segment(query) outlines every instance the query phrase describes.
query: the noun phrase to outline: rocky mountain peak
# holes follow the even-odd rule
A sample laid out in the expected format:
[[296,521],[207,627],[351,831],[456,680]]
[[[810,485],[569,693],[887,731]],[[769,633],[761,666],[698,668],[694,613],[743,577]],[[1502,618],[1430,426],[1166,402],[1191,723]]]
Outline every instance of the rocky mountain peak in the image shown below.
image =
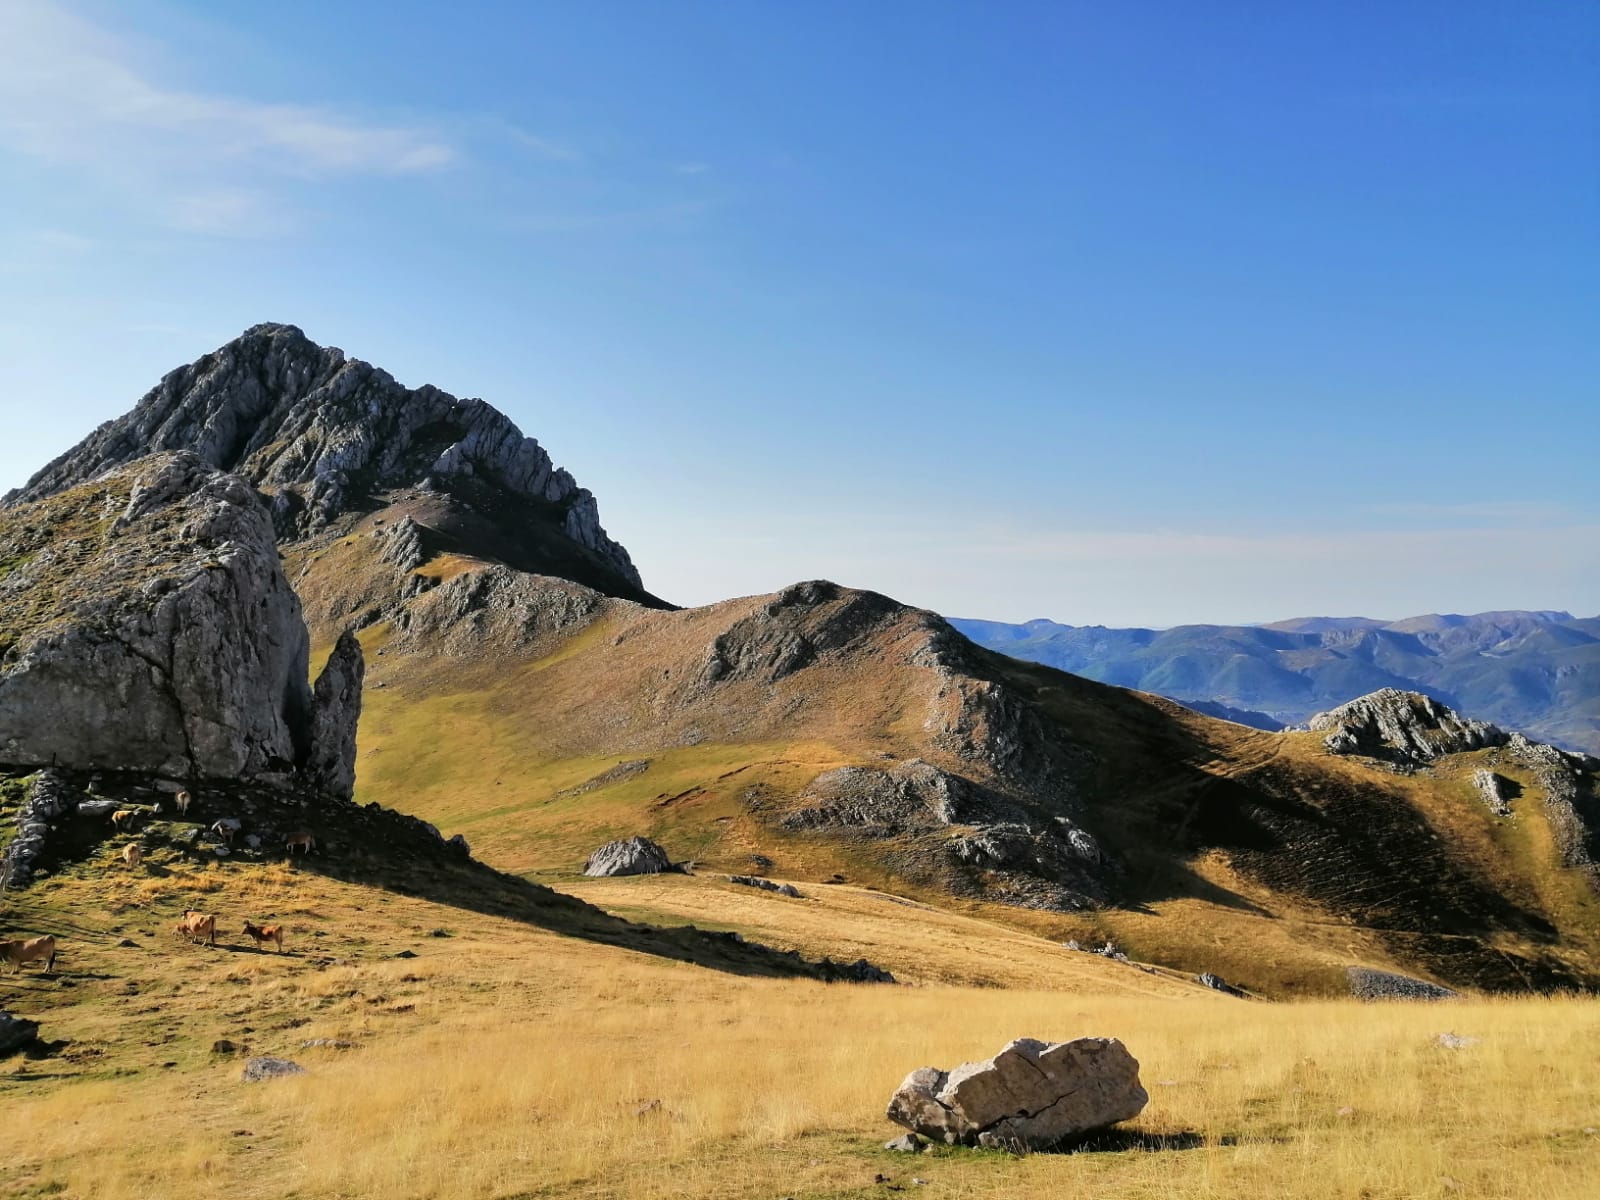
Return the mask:
[[600,524],[595,499],[506,416],[480,399],[459,399],[434,387],[407,388],[377,367],[311,341],[295,325],[255,325],[224,346],[168,374],[128,414],[108,422],[5,498],[6,503],[34,501],[81,484],[153,452],[188,451],[209,467],[239,475],[269,498],[277,536],[286,540],[312,536],[348,514],[378,511],[398,491],[441,493],[476,511],[493,511],[512,526],[536,525],[569,543],[602,574],[614,577],[622,591],[643,589],[627,550],[609,538]]
[[1444,756],[1504,744],[1509,736],[1495,725],[1465,717],[1428,696],[1387,687],[1310,718],[1307,729],[1327,733],[1325,744],[1332,753],[1364,755],[1406,765],[1422,765]]

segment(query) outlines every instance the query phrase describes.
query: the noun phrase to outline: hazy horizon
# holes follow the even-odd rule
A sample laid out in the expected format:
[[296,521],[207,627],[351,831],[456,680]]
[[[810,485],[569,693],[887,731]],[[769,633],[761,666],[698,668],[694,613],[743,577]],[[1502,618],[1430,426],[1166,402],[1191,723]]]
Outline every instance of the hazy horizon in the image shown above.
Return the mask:
[[696,605],[824,576],[963,618],[1132,626],[1266,623],[1298,616],[1592,608],[1600,589],[1600,491],[1590,438],[1600,360],[1596,240],[1600,170],[1589,148],[1600,114],[1592,63],[1600,24],[1579,9],[1468,4],[1231,11],[1065,5],[463,4],[445,17],[426,6],[219,8],[177,2],[17,3],[0,14],[0,169],[11,213],[0,235],[0,489],[12,487],[183,365],[261,321],[285,321],[396,376],[497,405],[598,497],[602,520],[663,598]]

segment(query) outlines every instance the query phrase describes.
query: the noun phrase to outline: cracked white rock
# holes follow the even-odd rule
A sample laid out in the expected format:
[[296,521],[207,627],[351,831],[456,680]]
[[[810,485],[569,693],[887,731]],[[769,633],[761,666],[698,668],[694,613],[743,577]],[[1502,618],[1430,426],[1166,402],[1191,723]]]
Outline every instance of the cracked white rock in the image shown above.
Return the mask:
[[[269,515],[257,495],[239,478],[213,470],[188,453],[153,455],[58,499],[0,510],[0,543],[26,552],[24,564],[0,580],[0,632],[15,638],[0,661],[0,762],[92,768],[110,767],[190,778],[260,778],[292,768],[303,755],[311,699],[307,681],[308,637],[299,602],[283,575]],[[102,501],[127,496],[114,520],[94,520]],[[30,623],[26,616],[42,595],[50,601]]]
[[948,1072],[926,1066],[911,1073],[892,1097],[887,1110],[888,1119],[936,1142],[1004,1148],[1049,1149],[1065,1140],[1137,1116],[1149,1099],[1138,1078],[1138,1063],[1117,1038],[1086,1037],[1054,1044],[1027,1038],[1012,1041],[990,1060],[964,1064]]

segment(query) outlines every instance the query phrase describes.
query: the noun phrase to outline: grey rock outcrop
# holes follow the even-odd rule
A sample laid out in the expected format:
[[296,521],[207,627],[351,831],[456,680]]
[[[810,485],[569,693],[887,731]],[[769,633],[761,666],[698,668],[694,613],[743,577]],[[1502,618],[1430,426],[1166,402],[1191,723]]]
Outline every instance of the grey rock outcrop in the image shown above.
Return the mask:
[[52,835],[64,819],[74,815],[82,815],[85,804],[82,795],[52,769],[38,774],[31,782],[27,796],[16,816],[17,832],[0,857],[0,876],[11,886],[22,886],[29,883],[46,851]]
[[1149,1100],[1138,1079],[1138,1064],[1119,1040],[1086,1036],[1063,1044],[1022,1038],[1011,1042],[990,1060],[965,1064],[948,1072],[927,1066],[911,1073],[892,1096],[886,1114],[890,1120],[933,1141],[1008,1149],[1047,1150],[1069,1139],[1138,1116]]
[[1208,988],[1236,998],[1246,998],[1246,993],[1240,989],[1228,983],[1220,976],[1209,972],[1200,974],[1196,978],[1197,982]]
[[792,884],[780,883],[761,877],[745,875],[728,875],[728,882],[771,892],[791,898],[802,898],[800,892]]
[[1361,1000],[1415,1000],[1430,1001],[1456,998],[1460,994],[1453,990],[1434,983],[1395,973],[1368,968],[1350,967],[1347,971],[1351,995]]
[[1401,766],[1422,766],[1444,756],[1504,744],[1509,736],[1495,725],[1463,717],[1426,695],[1386,688],[1309,718],[1307,729],[1328,734],[1323,741],[1330,753],[1359,755],[1386,760]]
[[313,687],[309,752],[304,772],[313,787],[335,798],[348,800],[354,795],[356,736],[361,707],[365,668],[361,644],[352,632],[346,631],[339,639],[328,661]]
[[429,588],[422,576],[411,576],[411,592],[403,606],[386,610],[394,628],[394,648],[468,657],[481,653],[486,645],[520,649],[532,648],[592,621],[604,609],[605,597],[591,589],[563,579],[525,573],[497,564],[466,571]]
[[951,866],[989,875],[985,890],[1004,902],[1032,908],[1075,910],[1105,900],[1105,859],[1096,839],[1066,814],[1044,820],[1012,797],[920,759],[910,759],[886,766],[866,765],[837,768],[814,778],[800,797],[800,804],[781,819],[782,827],[793,830],[842,829],[862,837],[886,839],[945,831],[942,854]]
[[610,842],[596,850],[586,862],[583,875],[593,877],[603,877],[662,873],[672,870],[672,864],[666,853],[658,844],[644,837],[636,836],[628,839]]
[[304,1068],[291,1060],[281,1058],[264,1056],[248,1059],[241,1073],[241,1079],[245,1082],[257,1082],[306,1073]]
[[190,451],[209,466],[241,475],[272,498],[272,514],[280,536],[291,539],[313,533],[378,492],[403,487],[445,492],[489,487],[545,512],[547,522],[637,588],[640,579],[626,551],[608,537],[600,524],[594,498],[500,412],[481,400],[457,398],[430,386],[407,389],[382,370],[310,341],[294,325],[264,324],[167,376],[125,416],[107,423],[6,497],[6,502],[37,500],[86,482],[155,451]]
[[0,559],[21,560],[0,581],[0,763],[148,771],[162,776],[254,778],[291,770],[304,754],[310,699],[306,678],[308,639],[298,600],[283,575],[267,510],[243,480],[211,469],[191,453],[154,456],[57,497],[0,511]]
[[1505,782],[1501,776],[1488,769],[1479,769],[1474,771],[1472,781],[1481,798],[1496,816],[1510,816],[1512,811],[1506,793]]
[[1562,866],[1586,871],[1592,885],[1600,887],[1600,798],[1596,784],[1600,771],[1600,761],[1589,756],[1570,754],[1547,744],[1532,742],[1520,734],[1511,734],[1504,751],[1513,761],[1531,771],[1544,792],[1546,813]]

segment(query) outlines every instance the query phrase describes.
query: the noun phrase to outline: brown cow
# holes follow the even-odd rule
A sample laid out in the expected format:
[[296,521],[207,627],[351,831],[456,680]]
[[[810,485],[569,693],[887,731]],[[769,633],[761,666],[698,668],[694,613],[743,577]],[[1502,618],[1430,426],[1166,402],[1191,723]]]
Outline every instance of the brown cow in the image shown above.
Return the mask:
[[23,963],[45,959],[44,971],[48,973],[53,971],[57,950],[55,938],[49,934],[31,939],[22,939],[0,942],[0,958],[14,965],[16,973],[20,973]]
[[282,924],[258,925],[246,920],[242,932],[255,940],[259,952],[262,948],[262,944],[267,941],[274,941],[280,954],[283,950],[283,929]]
[[134,809],[118,809],[111,814],[111,824],[120,829],[131,829],[140,814]]
[[288,835],[285,839],[286,854],[292,855],[298,847],[302,853],[310,853],[316,848],[312,833],[305,831],[300,831]]
[[138,843],[129,843],[124,848],[122,855],[123,860],[129,868],[137,868],[142,860],[142,851]]
[[216,917],[211,914],[203,914],[195,910],[185,910],[183,918],[175,927],[174,934],[185,937],[190,941],[205,941],[214,946],[216,942]]

